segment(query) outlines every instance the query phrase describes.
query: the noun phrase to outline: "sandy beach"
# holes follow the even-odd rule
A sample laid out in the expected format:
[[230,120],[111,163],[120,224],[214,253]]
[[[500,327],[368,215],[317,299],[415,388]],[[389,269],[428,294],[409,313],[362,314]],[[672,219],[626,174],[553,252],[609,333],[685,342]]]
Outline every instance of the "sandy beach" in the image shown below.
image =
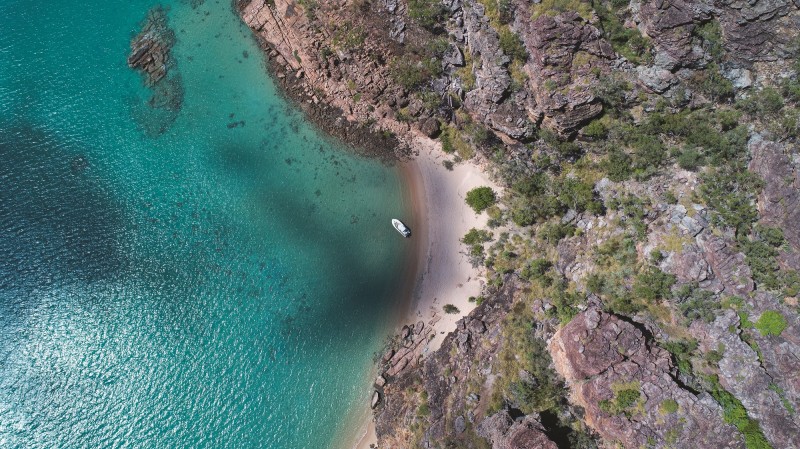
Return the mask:
[[[468,161],[456,164],[452,171],[445,168],[442,162],[453,158],[440,150],[435,142],[429,139],[418,138],[415,143],[419,153],[413,160],[405,163],[400,167],[407,190],[406,197],[411,204],[412,217],[403,217],[412,230],[413,248],[402,293],[405,297],[399,325],[424,321],[427,327],[431,322],[436,337],[427,343],[424,354],[437,350],[447,334],[456,329],[456,322],[475,308],[475,303],[469,302],[469,297],[480,295],[482,284],[479,268],[472,268],[465,247],[459,240],[472,228],[484,228],[488,218],[485,213],[478,215],[465,203],[466,193],[477,186],[490,186],[496,191],[500,190],[475,163]],[[370,413],[368,421],[361,424],[357,434],[361,436],[354,448],[366,449],[377,442],[374,424]],[[452,304],[461,311],[456,314],[445,314],[442,309],[445,304]]]

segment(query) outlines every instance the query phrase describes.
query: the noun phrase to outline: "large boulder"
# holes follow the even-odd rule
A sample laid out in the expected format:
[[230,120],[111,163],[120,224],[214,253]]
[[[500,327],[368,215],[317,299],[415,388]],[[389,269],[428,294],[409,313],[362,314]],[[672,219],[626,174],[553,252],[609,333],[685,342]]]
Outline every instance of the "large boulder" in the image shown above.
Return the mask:
[[611,45],[603,39],[601,31],[574,12],[567,12],[554,16],[543,14],[531,22],[527,3],[519,2],[513,28],[518,33],[529,53],[529,57],[524,69],[529,79],[529,87],[535,105],[531,115],[543,117],[543,124],[562,133],[570,133],[602,112],[602,106],[593,93],[593,86],[597,85],[600,76],[610,72],[611,63],[616,57]]
[[[735,428],[723,421],[721,407],[707,393],[697,394],[686,388],[677,380],[669,352],[651,344],[641,326],[615,315],[601,311],[598,307],[593,305],[556,333],[550,343],[550,350],[557,370],[565,377],[572,393],[572,400],[585,409],[585,422],[608,441],[617,441],[628,447],[743,448],[744,444]],[[616,401],[621,391],[634,392],[635,400],[627,404],[624,410],[614,410],[606,405]]]

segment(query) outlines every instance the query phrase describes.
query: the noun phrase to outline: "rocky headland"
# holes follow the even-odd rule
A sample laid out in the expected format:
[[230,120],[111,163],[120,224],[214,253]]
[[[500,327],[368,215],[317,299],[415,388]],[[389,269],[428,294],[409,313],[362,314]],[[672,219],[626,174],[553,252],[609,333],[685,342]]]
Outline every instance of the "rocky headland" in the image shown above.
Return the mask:
[[439,146],[451,164],[479,162],[501,187],[497,203],[488,205],[488,227],[463,236],[466,253],[484,272],[485,288],[451,333],[432,347],[434,318],[409,321],[383,356],[372,402],[379,448],[473,448],[800,448],[797,411],[800,406],[800,225],[797,220],[800,119],[800,3],[785,0],[713,1],[443,0],[241,0],[236,7],[267,53],[273,70],[290,95],[334,134],[373,136],[349,139],[391,158],[406,158],[421,146]]

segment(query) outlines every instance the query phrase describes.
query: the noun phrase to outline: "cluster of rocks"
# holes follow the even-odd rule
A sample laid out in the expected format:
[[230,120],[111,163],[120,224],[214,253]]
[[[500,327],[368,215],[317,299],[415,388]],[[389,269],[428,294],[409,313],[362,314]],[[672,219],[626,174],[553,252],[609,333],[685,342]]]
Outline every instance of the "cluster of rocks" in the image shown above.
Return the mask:
[[170,60],[170,52],[175,40],[174,32],[168,27],[166,10],[160,6],[149,10],[142,29],[130,43],[131,51],[127,59],[129,67],[140,70],[146,75],[146,82],[147,86],[153,86],[166,77]]
[[[585,422],[594,429],[607,441],[619,441],[626,447],[669,447],[671,441],[691,441],[693,447],[744,448],[744,442],[734,427],[723,421],[721,408],[708,393],[697,394],[683,386],[678,380],[668,352],[651,344],[640,327],[615,315],[602,311],[594,304],[557,332],[549,344],[556,369],[566,379],[571,392],[571,399],[585,409]],[[629,384],[641,397],[628,413],[612,414],[600,407],[601,400],[613,401],[616,393],[615,389]],[[677,410],[665,412],[662,405],[665,401],[675,401]]]
[[160,6],[156,6],[149,11],[142,25],[142,30],[131,40],[131,52],[127,59],[129,67],[141,71],[144,76],[144,84],[150,88],[152,94],[140,107],[134,108],[134,119],[148,136],[156,137],[164,133],[177,118],[183,105],[184,93],[183,82],[174,62],[170,57],[170,52],[176,40],[174,32],[168,25],[167,10]]
[[479,434],[491,442],[493,449],[557,449],[557,445],[546,436],[543,426],[536,415],[530,415],[515,421],[507,411],[503,410],[482,421],[478,429]]

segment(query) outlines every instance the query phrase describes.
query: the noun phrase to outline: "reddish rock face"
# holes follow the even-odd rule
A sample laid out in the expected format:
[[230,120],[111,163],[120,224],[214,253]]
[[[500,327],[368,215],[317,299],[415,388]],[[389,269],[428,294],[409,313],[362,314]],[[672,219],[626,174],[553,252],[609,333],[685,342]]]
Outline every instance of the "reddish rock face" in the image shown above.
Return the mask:
[[[767,141],[759,137],[751,139],[748,146],[753,157],[749,169],[760,176],[764,180],[765,184],[758,201],[760,219],[762,223],[782,229],[787,240],[796,251],[800,251],[800,194],[800,173],[797,172],[796,165],[789,157],[783,144]],[[800,263],[792,264],[795,269],[800,268]]]
[[[706,394],[696,395],[683,387],[676,379],[669,354],[662,349],[651,345],[640,328],[633,324],[593,306],[579,315],[553,336],[550,348],[556,368],[566,379],[572,391],[572,400],[585,408],[586,423],[597,431],[605,440],[621,442],[625,447],[648,447],[654,440],[657,447],[662,447],[677,436],[677,441],[693,441],[692,447],[739,448],[744,446],[736,429],[724,422],[719,405]],[[609,412],[609,407],[600,407],[601,401],[614,402],[622,390],[637,391],[639,396],[622,410]],[[678,408],[674,412],[664,413],[661,405],[666,401],[674,401]]]
[[572,11],[554,16],[542,15],[533,21],[529,20],[531,14],[526,4],[520,3],[514,26],[530,54],[525,70],[530,79],[529,86],[535,101],[535,115],[543,116],[545,125],[561,132],[569,132],[602,112],[602,106],[596,99],[592,90],[597,83],[601,74],[609,73],[611,63],[616,57],[611,45],[602,37],[602,32]]
[[492,443],[492,449],[557,449],[557,445],[545,435],[540,423],[532,416],[527,416],[520,421],[514,422],[506,411],[501,411],[483,421],[479,428],[479,433]]

